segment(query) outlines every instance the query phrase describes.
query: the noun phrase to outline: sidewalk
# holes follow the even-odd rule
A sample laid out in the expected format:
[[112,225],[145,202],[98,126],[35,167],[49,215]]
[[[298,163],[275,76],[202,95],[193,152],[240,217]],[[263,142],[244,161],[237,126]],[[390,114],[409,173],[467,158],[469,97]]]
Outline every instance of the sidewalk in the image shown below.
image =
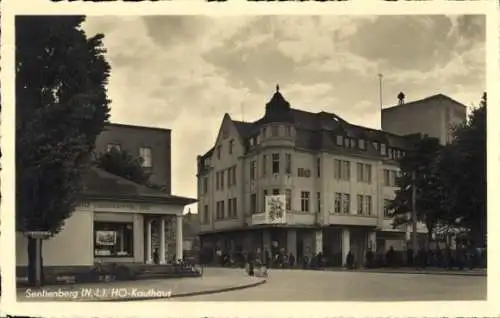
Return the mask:
[[201,277],[158,279],[117,282],[66,285],[44,287],[39,289],[21,288],[17,288],[17,301],[127,301],[182,297],[223,292],[253,287],[265,283],[266,279],[246,276],[241,271],[236,275],[224,275],[216,270]]
[[472,269],[474,270],[466,269],[462,270],[454,269],[449,270],[440,268],[428,268],[424,269],[406,268],[384,268],[366,269],[362,269],[348,270],[344,268],[327,268],[323,270],[336,271],[345,271],[362,272],[375,273],[379,273],[412,274],[418,274],[441,275],[468,276],[487,276],[487,269]]

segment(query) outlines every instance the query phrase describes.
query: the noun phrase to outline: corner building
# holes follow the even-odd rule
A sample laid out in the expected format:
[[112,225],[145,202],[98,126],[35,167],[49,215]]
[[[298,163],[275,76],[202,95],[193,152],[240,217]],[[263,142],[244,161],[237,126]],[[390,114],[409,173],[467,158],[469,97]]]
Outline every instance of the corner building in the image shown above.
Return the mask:
[[[252,123],[233,120],[225,113],[214,147],[202,156],[198,156],[198,210],[201,218],[200,237],[202,249],[214,251],[217,247],[232,253],[281,248],[294,255],[299,263],[306,255],[310,260],[312,255],[322,252],[331,266],[344,265],[349,250],[353,251],[357,264],[363,264],[367,248],[382,254],[392,246],[397,250],[403,251],[409,233],[406,226],[394,229],[384,204],[395,195],[395,179],[399,172],[396,160],[405,153],[406,137],[350,124],[335,114],[326,112],[313,113],[292,108],[279,91],[280,87],[266,105],[265,114],[262,118]],[[258,223],[255,216],[264,212],[266,195],[284,194],[286,198],[286,224],[263,224],[261,219]],[[419,224],[419,232],[425,234],[425,227]]]

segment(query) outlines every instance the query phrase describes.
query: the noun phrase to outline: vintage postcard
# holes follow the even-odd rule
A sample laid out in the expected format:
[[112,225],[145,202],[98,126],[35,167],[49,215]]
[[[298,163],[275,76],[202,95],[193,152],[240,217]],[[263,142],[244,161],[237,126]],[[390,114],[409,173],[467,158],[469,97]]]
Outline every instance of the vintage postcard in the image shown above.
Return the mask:
[[212,316],[411,316],[498,315],[496,277],[497,237],[489,224],[495,224],[496,193],[498,178],[498,127],[490,118],[498,118],[498,7],[487,1],[399,3],[393,5],[383,1],[324,3],[266,3],[236,2],[217,4],[172,1],[155,5],[122,3],[45,6],[6,2],[2,14],[2,199],[1,230],[2,312],[13,315],[114,317],[129,316],[193,317]]

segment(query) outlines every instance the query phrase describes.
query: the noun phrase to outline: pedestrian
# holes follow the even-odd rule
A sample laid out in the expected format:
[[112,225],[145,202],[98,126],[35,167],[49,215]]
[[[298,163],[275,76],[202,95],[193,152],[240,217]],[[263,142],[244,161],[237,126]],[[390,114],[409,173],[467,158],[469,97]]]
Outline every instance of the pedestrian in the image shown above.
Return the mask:
[[373,268],[374,266],[373,267],[374,254],[371,248],[370,247],[366,253],[366,267],[369,268]]
[[290,268],[293,268],[295,264],[295,257],[291,252],[289,255],[289,264]]
[[386,262],[389,267],[393,267],[394,266],[395,252],[393,246],[390,246],[390,247],[386,254]]
[[158,248],[155,248],[153,254],[153,263],[155,264],[159,264],[159,253]]
[[346,264],[348,269],[353,269],[354,267],[354,261],[355,261],[353,253],[349,250],[349,251],[346,258]]

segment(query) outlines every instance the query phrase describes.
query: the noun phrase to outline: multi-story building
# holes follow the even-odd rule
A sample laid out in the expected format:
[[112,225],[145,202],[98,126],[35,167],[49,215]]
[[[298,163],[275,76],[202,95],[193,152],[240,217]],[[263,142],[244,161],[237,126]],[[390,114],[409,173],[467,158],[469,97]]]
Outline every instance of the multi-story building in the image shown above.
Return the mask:
[[97,137],[95,152],[98,154],[109,150],[114,147],[119,150],[126,151],[135,157],[142,158],[142,166],[150,175],[150,182],[164,187],[165,192],[171,193],[171,130],[167,129],[136,126],[121,124],[108,124],[103,132]]
[[[406,227],[393,229],[385,203],[394,197],[398,167],[396,160],[404,155],[407,144],[405,137],[386,132],[353,125],[333,113],[325,112],[313,113],[291,108],[278,89],[266,106],[265,115],[253,123],[233,120],[225,113],[214,147],[198,158],[198,210],[201,218],[200,235],[202,248],[250,251],[283,248],[300,259],[320,252],[336,260],[338,266],[343,263],[349,250],[362,262],[367,247],[382,252],[392,246],[396,249],[402,250],[405,243]],[[254,217],[264,212],[266,195],[286,195],[286,224],[263,224]],[[419,231],[423,233],[425,229],[419,224]]]
[[382,110],[382,130],[400,135],[405,135],[417,133],[425,134],[431,137],[438,138],[442,144],[449,143],[452,139],[452,131],[455,126],[462,123],[466,120],[466,106],[442,94],[438,94],[423,99],[405,103],[402,95],[399,104]]

